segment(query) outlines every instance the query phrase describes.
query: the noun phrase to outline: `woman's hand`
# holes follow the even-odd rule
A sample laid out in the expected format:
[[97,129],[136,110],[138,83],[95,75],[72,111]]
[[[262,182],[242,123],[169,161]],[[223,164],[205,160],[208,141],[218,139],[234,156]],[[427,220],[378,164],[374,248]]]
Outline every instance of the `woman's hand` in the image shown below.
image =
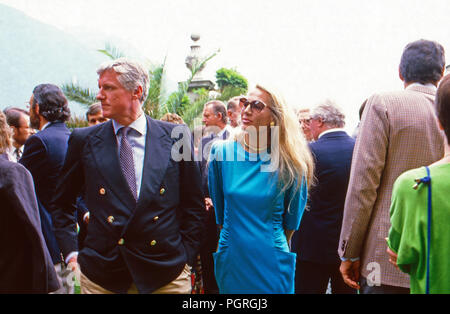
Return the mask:
[[399,268],[397,264],[397,257],[399,256],[388,247],[387,250],[387,254],[388,252],[390,259],[389,257],[389,262],[394,265],[398,270]]

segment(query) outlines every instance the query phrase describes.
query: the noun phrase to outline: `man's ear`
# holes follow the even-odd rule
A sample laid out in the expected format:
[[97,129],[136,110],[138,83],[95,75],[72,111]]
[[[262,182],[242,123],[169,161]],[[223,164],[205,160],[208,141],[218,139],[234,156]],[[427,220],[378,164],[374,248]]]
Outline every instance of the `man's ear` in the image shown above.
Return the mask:
[[404,82],[405,79],[404,78],[402,74],[401,73],[400,66],[398,70],[400,80]]
[[324,122],[322,118],[320,116],[317,120],[318,122],[318,126],[321,127],[324,125]]
[[11,125],[10,127],[13,131],[13,132],[15,136],[18,132],[18,127]]
[[143,94],[143,90],[142,86],[138,86],[133,93],[133,98],[136,99],[141,100]]
[[40,110],[39,109],[39,104],[36,102],[32,108],[33,111],[34,109],[34,113],[38,115],[39,115]]
[[438,118],[436,118],[438,125],[439,129],[443,131],[444,131],[444,129],[441,123]]

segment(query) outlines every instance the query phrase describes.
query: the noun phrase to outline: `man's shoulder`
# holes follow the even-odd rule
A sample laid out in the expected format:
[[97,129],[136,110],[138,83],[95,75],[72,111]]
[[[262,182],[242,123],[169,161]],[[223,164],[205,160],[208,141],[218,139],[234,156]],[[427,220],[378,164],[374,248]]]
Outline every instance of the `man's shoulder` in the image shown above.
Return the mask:
[[422,90],[412,88],[408,88],[403,90],[390,91],[386,91],[375,93],[369,98],[369,103],[378,104],[382,103],[384,106],[388,107],[402,102],[406,102],[410,103],[411,101],[415,102],[426,101],[428,102],[434,98],[433,92],[431,89],[426,92]]
[[213,140],[217,137],[214,133],[210,133],[212,134],[208,134],[202,137],[201,141],[203,145],[208,143]]
[[184,133],[189,132],[190,134],[189,127],[185,124],[177,124],[165,121],[157,120],[150,117],[146,115],[150,128],[157,128],[156,132],[160,132],[163,135],[171,137],[174,130],[175,129],[179,130],[178,134],[179,133]]
[[76,137],[85,138],[99,133],[107,129],[108,128],[112,128],[111,123],[112,122],[104,122],[106,123],[99,124],[92,126],[77,128],[73,129],[71,133],[71,137]]
[[2,175],[2,180],[0,181],[10,181],[14,178],[16,178],[20,176],[30,176],[29,172],[22,164],[2,159],[0,159],[0,171]]
[[330,143],[335,143],[341,145],[354,145],[355,143],[355,139],[350,136],[344,131],[338,131],[334,132],[325,134],[322,136],[316,141],[312,142],[308,144],[311,150],[317,149],[321,149],[325,150],[330,149]]
[[70,131],[65,124],[66,123],[60,122],[62,123],[58,123],[50,124],[49,126],[42,130],[34,134],[32,137],[37,138],[38,138],[44,142],[51,142],[61,140],[67,140],[70,134]]

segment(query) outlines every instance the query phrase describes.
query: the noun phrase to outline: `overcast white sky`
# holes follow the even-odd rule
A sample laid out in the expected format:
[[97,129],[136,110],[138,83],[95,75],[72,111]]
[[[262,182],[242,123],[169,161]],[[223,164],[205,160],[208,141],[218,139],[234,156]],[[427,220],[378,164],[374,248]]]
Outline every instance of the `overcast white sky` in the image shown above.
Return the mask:
[[[205,76],[214,81],[214,72],[221,67],[232,67],[248,78],[250,83],[265,82],[278,86],[292,107],[309,107],[326,98],[334,99],[344,110],[347,115],[347,129],[350,133],[357,124],[359,105],[374,92],[402,89],[402,84],[398,77],[398,65],[403,48],[409,42],[422,38],[438,41],[450,52],[450,1],[446,0],[386,0],[369,1],[359,0],[342,0],[338,1],[268,0],[150,0],[79,0],[75,1],[39,0],[0,0],[0,2],[23,11],[28,15],[41,21],[78,34],[84,33],[86,39],[96,39],[112,35],[121,38],[154,62],[162,61],[167,54],[168,74],[173,81],[185,80],[188,74],[183,61],[189,52],[191,32],[201,34],[200,42],[204,55],[220,49],[218,56],[212,59],[205,70]],[[102,48],[104,43],[100,41],[97,48]]]

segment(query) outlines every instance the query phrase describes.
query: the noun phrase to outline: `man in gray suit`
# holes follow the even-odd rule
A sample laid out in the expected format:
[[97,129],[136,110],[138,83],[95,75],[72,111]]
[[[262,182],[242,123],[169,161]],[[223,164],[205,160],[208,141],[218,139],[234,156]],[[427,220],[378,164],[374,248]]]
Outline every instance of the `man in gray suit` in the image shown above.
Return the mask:
[[343,221],[338,251],[342,260],[340,270],[344,280],[351,287],[359,289],[361,293],[409,293],[409,278],[388,262],[386,239],[390,227],[389,213],[393,183],[399,175],[407,170],[430,164],[443,157],[444,151],[443,137],[438,127],[433,107],[436,86],[442,77],[445,65],[444,49],[439,43],[426,40],[418,40],[407,45],[404,49],[399,68],[400,79],[404,82],[405,90],[398,92],[375,94],[368,99],[362,117],[359,134],[357,138],[353,155],[349,186],[346,197]]

